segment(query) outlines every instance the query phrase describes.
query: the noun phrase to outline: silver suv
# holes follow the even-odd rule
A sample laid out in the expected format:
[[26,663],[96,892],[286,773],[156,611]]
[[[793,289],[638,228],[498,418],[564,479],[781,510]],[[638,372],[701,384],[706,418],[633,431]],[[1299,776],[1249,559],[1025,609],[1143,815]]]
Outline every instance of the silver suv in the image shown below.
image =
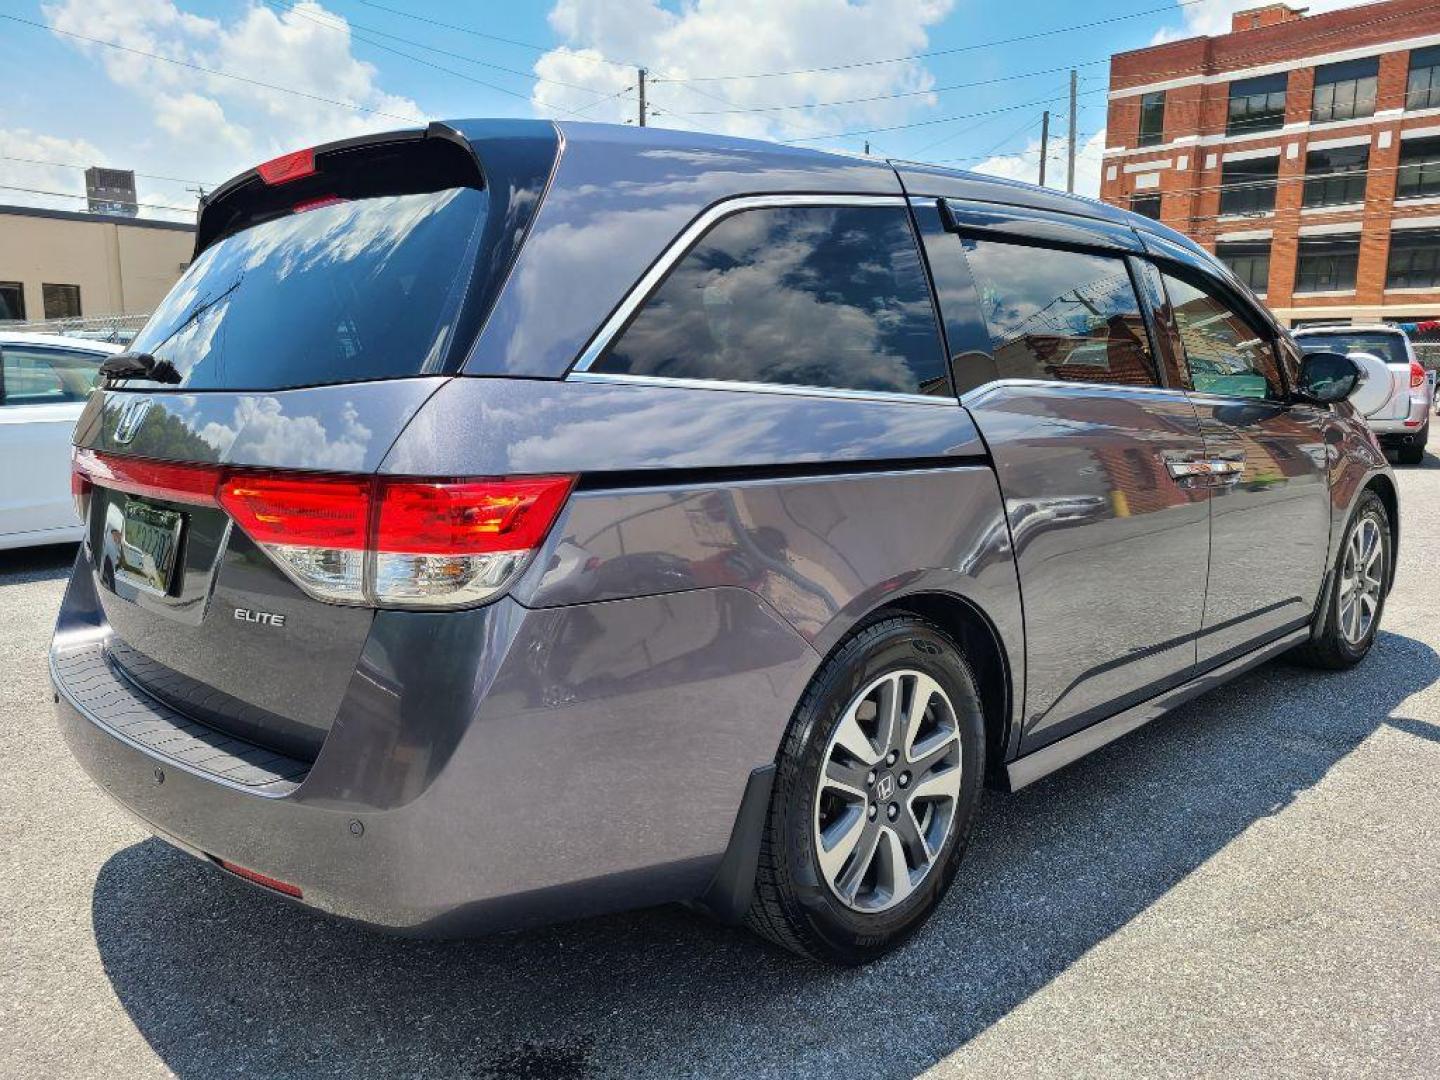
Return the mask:
[[1402,464],[1419,464],[1423,459],[1428,438],[1435,386],[1419,362],[1409,336],[1398,327],[1379,324],[1304,328],[1294,332],[1295,339],[1305,351],[1320,350],[1347,353],[1364,371],[1361,384],[1349,400],[1377,435],[1382,445],[1393,450]]

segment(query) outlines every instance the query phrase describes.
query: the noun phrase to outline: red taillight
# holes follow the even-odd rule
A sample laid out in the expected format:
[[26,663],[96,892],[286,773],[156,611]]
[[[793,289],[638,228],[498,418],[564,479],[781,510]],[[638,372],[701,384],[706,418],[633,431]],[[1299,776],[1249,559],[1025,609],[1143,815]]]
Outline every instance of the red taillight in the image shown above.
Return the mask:
[[221,858],[215,857],[215,862],[229,872],[254,883],[300,900],[303,895],[301,888],[297,886],[250,869]]
[[1426,375],[1424,368],[1416,361],[1412,360],[1410,364],[1410,385],[1411,389],[1420,387],[1425,383]]
[[263,544],[304,545],[353,550],[366,548],[369,516],[371,481],[367,478],[291,476],[240,471],[227,475],[219,490],[219,503],[252,539]]
[[93,485],[88,475],[81,470],[77,460],[79,451],[72,452],[71,488],[72,497],[77,515],[82,522],[87,520],[88,514],[89,500],[93,489]]
[[380,481],[380,503],[375,547],[380,551],[419,554],[478,554],[533,549],[540,544],[569,493],[573,480],[570,476],[471,481],[439,482],[406,479]]
[[78,499],[91,483],[136,495],[220,508],[257,544],[308,594],[330,602],[410,607],[458,607],[483,602],[509,587],[546,537],[575,483],[572,476],[442,480],[319,474],[160,462],[84,450],[75,450],[72,488]]
[[218,466],[175,463],[97,453],[93,450],[76,448],[72,468],[100,486],[132,494],[192,504],[212,506],[216,504],[216,487],[221,474]]
[[286,154],[261,164],[257,166],[257,172],[265,184],[273,186],[279,185],[313,175],[316,171],[315,154],[313,147]]

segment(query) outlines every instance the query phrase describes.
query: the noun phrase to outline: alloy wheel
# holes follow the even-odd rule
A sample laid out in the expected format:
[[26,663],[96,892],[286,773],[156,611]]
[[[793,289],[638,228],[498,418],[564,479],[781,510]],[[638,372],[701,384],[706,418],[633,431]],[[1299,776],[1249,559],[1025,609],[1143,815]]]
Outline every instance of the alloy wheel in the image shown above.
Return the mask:
[[1379,609],[1383,588],[1384,562],[1382,557],[1384,548],[1379,524],[1371,517],[1362,517],[1350,535],[1340,576],[1338,615],[1341,634],[1350,645],[1357,646],[1363,643],[1373,624]]
[[887,910],[904,901],[929,876],[953,828],[961,789],[961,748],[955,712],[949,697],[934,678],[917,670],[896,670],[875,679],[849,702],[827,748],[815,798],[814,838],[821,874],[836,897],[849,908],[869,913]]

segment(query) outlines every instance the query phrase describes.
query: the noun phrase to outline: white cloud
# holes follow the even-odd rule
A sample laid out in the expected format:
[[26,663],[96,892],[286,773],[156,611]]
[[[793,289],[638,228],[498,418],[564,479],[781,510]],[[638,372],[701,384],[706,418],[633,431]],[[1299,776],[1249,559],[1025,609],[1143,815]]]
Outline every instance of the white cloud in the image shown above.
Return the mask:
[[[1019,153],[992,156],[973,167],[973,171],[1033,183],[1037,183],[1040,144],[1038,139],[1033,139]],[[1105,136],[1102,130],[1094,133],[1080,145],[1076,157],[1076,193],[1098,198]],[[1066,178],[1065,143],[1064,138],[1052,138],[1049,149],[1050,155],[1047,167],[1047,187],[1063,190]]]
[[[1180,9],[1182,25],[1162,27],[1152,38],[1151,44],[1159,44],[1192,36],[1224,34],[1230,32],[1232,15],[1239,11],[1264,6],[1264,0],[1197,0]],[[1368,0],[1307,0],[1303,4],[1296,0],[1291,6],[1304,8],[1309,15],[1355,6]]]
[[[655,0],[558,0],[548,18],[565,45],[542,55],[533,68],[538,76],[614,95],[636,83],[634,70],[594,63],[595,59],[646,63],[651,73],[650,101],[662,126],[701,129],[751,137],[788,138],[902,122],[917,111],[936,105],[933,77],[920,61],[877,65],[788,77],[687,84],[664,80],[698,76],[798,69],[847,63],[858,57],[894,57],[923,51],[928,43],[928,29],[949,15],[952,0],[790,0],[695,0],[672,12]],[[542,113],[557,105],[585,110],[585,117],[610,122],[633,120],[637,108],[633,91],[603,102],[593,94],[541,82],[531,100]],[[717,110],[811,103],[912,92],[914,97],[801,110],[716,114]]]
[[[59,0],[42,6],[45,17],[53,28],[324,98],[353,103],[371,111],[359,111],[64,36],[59,40],[96,60],[110,82],[139,98],[146,107],[148,132],[127,142],[124,167],[217,183],[265,159],[302,146],[420,121],[424,113],[413,100],[388,93],[379,86],[377,68],[353,56],[349,25],[343,17],[310,0],[283,13],[256,3],[232,19],[208,19],[186,12],[170,0]],[[141,201],[193,209],[194,203],[179,183],[151,183],[139,193]],[[88,145],[79,163],[96,163],[105,155]],[[76,187],[75,173],[65,189]]]
[[85,139],[65,139],[21,129],[0,129],[0,202],[74,211],[85,209],[85,203],[81,199],[41,195],[34,192],[54,192],[85,195],[84,172],[78,169],[31,164],[36,161],[88,165],[106,164],[106,155],[97,147]]

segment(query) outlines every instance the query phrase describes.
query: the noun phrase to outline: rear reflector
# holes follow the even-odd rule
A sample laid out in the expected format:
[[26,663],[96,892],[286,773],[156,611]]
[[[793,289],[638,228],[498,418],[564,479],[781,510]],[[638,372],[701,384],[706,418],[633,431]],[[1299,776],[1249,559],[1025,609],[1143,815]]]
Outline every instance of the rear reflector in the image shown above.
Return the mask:
[[1426,380],[1426,374],[1424,368],[1416,361],[1412,360],[1410,364],[1410,384],[1411,388],[1417,388],[1423,385]]
[[273,186],[279,185],[313,175],[316,171],[314,148],[307,148],[278,157],[257,166],[257,172],[264,183]]
[[217,857],[212,857],[217,864],[229,872],[254,883],[297,899],[304,898],[300,887],[269,876]]
[[516,579],[545,538],[569,496],[575,477],[553,476],[482,479],[429,479],[317,474],[155,462],[76,449],[72,491],[91,483],[132,494],[220,508],[305,592],[327,602],[427,608],[470,606],[495,597]]

